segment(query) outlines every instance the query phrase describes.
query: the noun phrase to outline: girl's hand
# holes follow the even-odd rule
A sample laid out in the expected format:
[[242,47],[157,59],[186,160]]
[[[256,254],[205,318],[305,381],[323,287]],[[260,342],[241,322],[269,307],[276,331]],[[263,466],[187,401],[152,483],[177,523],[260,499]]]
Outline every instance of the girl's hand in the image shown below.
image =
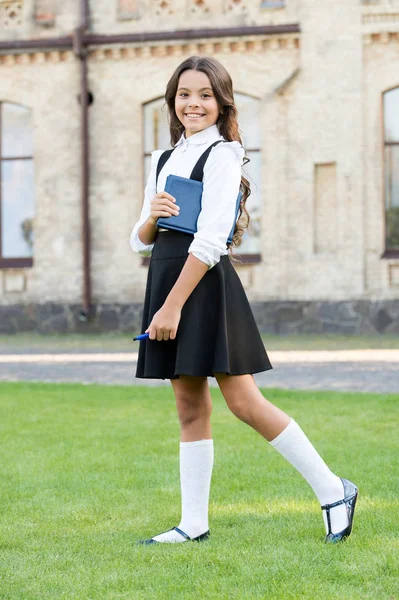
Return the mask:
[[166,341],[175,339],[181,315],[181,309],[177,307],[171,307],[165,304],[156,312],[150,324],[145,333],[149,333],[149,339],[160,341],[164,340]]
[[151,202],[151,215],[150,217],[154,225],[159,217],[164,217],[177,216],[179,213],[179,206],[176,205],[176,199],[167,192],[163,191],[156,194]]

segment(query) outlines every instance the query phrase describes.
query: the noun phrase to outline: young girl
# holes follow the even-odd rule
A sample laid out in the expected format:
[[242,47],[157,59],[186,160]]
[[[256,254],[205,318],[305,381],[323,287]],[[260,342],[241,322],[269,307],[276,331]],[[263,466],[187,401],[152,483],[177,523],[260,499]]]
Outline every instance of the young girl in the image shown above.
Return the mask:
[[[239,133],[232,81],[226,69],[214,58],[191,56],[179,65],[168,82],[165,97],[169,112],[172,151],[155,150],[152,154],[151,168],[141,215],[132,232],[130,242],[134,251],[151,256],[144,305],[142,330],[149,333],[149,338],[140,342],[136,377],[170,379],[173,387],[181,430],[180,449],[180,473],[182,504],[181,520],[177,526],[137,543],[143,544],[203,541],[209,537],[208,504],[214,456],[210,419],[212,407],[207,377],[214,376],[230,410],[259,433],[298,470],[313,489],[321,505],[326,532],[325,542],[338,542],[350,535],[358,491],[353,483],[337,476],[330,470],[296,422],[264,398],[254,381],[253,373],[272,369],[241,282],[230,261],[226,241],[235,219],[237,194],[242,191],[240,216],[235,227],[233,245],[239,245],[248,217],[245,204],[250,192],[249,182],[240,174],[245,154]],[[157,228],[157,218],[180,214],[176,199],[164,191],[167,174],[203,180],[202,206],[195,235]],[[162,169],[156,168],[162,154]]]

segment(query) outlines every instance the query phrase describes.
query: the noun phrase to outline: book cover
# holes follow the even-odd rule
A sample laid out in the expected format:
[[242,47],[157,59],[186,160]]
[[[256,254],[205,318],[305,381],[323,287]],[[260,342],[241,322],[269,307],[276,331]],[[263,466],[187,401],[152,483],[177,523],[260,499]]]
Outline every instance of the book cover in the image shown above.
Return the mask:
[[[194,234],[197,230],[197,225],[198,217],[201,211],[202,205],[203,182],[170,174],[166,178],[165,191],[176,198],[176,203],[181,208],[178,216],[173,215],[169,217],[160,217],[157,221],[157,226],[162,228],[175,230],[187,233]],[[239,210],[242,193],[239,192],[236,202],[236,213],[233,225],[226,243],[231,243]]]

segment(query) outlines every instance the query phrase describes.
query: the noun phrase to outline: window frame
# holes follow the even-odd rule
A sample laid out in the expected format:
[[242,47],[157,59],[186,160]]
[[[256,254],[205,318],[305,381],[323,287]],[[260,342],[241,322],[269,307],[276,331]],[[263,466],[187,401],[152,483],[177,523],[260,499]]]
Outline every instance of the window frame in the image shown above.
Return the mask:
[[385,94],[395,90],[399,90],[399,85],[396,85],[383,91],[381,95],[381,120],[382,142],[382,161],[383,199],[384,233],[384,250],[380,258],[399,258],[399,248],[391,248],[386,245],[387,241],[386,232],[387,234],[387,227],[386,200],[387,196],[386,173],[386,148],[392,146],[399,146],[399,141],[386,141],[385,130],[385,115],[384,98]]
[[34,257],[10,258],[4,258],[2,254],[2,214],[3,210],[2,189],[2,168],[3,162],[7,162],[15,160],[34,160],[34,156],[23,156],[3,158],[2,151],[2,132],[3,112],[2,108],[3,104],[9,104],[21,106],[25,108],[29,108],[21,104],[14,102],[6,102],[0,100],[0,269],[15,268],[28,268],[32,267],[34,263]]

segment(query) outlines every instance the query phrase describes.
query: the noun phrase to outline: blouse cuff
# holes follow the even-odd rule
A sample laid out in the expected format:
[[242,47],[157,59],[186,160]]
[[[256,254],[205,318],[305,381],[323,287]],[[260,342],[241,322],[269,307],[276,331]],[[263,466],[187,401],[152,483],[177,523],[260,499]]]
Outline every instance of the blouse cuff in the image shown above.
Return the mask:
[[138,253],[144,256],[151,256],[152,250],[154,246],[154,243],[147,245],[143,243],[140,239],[138,235],[138,231],[142,224],[143,223],[138,223],[134,227],[130,237],[130,245],[133,251]]
[[212,258],[207,253],[203,252],[200,250],[190,250],[190,248],[189,247],[188,253],[193,255],[194,256],[199,260],[208,266],[208,270],[210,269],[217,264],[217,261],[212,260]]

